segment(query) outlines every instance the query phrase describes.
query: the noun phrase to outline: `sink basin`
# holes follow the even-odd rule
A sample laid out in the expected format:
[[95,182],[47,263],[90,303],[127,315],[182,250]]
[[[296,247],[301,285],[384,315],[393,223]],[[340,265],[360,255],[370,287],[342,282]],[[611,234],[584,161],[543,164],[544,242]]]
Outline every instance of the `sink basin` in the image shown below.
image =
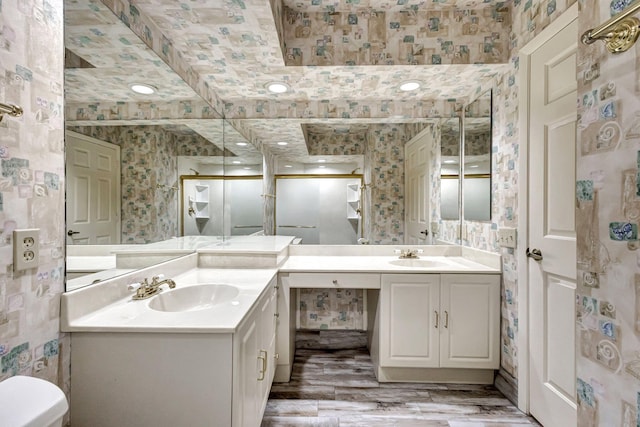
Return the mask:
[[398,259],[389,261],[390,264],[403,267],[424,268],[439,268],[450,267],[451,264],[442,261],[423,259]]
[[152,298],[149,303],[149,308],[159,311],[174,312],[195,311],[210,308],[218,304],[224,303],[233,300],[239,293],[239,289],[233,286],[221,284],[204,284],[174,289],[160,294]]

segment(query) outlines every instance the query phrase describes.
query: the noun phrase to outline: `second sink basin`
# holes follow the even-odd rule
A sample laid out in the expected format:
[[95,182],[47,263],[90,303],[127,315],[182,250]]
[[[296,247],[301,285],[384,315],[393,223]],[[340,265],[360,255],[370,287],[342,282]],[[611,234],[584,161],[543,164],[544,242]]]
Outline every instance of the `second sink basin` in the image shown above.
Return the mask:
[[403,267],[424,268],[437,268],[450,267],[450,264],[442,261],[423,259],[398,259],[389,261],[390,264]]
[[233,300],[239,293],[239,289],[231,285],[217,284],[203,284],[174,289],[170,291],[162,293],[152,298],[149,303],[149,308],[159,311],[172,312],[178,312],[202,310],[212,307],[215,305]]

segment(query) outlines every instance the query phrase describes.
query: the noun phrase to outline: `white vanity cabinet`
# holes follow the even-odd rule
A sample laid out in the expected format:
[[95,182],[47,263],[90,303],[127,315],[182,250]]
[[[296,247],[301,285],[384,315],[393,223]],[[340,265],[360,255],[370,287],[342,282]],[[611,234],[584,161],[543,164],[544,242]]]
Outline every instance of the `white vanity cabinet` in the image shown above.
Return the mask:
[[[483,370],[499,369],[500,303],[500,276],[493,274],[382,274],[379,308],[379,367],[384,368],[461,368]],[[460,372],[442,371],[437,372],[446,381],[447,372],[452,373],[450,381],[454,381]]]
[[[74,427],[107,427],[133,425],[138,427],[185,426],[259,427],[268,397],[275,369],[277,289],[275,276],[260,295],[234,331],[213,333],[205,332],[72,332],[71,337],[73,374],[71,380],[71,406]],[[175,318],[175,313],[165,313],[168,318]],[[146,301],[135,301],[130,304],[146,304]]]

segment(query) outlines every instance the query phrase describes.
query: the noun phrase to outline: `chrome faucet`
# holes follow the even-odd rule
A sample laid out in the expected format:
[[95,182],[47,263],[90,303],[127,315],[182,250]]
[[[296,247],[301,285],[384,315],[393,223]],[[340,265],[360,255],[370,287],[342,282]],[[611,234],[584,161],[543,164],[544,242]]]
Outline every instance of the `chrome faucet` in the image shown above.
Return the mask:
[[414,259],[419,258],[417,253],[421,253],[424,251],[421,249],[397,249],[393,251],[399,255],[400,260],[401,259]]
[[148,298],[157,294],[163,290],[159,287],[164,284],[167,284],[170,289],[175,288],[176,284],[172,279],[165,279],[163,274],[156,276],[152,277],[150,284],[146,278],[142,282],[134,283],[128,285],[128,289],[136,292],[132,297],[133,300],[139,300]]

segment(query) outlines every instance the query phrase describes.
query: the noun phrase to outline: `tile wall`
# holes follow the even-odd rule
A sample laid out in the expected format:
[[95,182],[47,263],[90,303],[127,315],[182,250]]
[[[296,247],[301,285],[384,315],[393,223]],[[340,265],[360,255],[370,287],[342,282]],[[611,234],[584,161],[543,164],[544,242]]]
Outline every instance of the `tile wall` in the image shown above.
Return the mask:
[[[579,45],[577,65],[578,89],[577,186],[576,227],[581,231],[578,235],[578,287],[576,299],[578,422],[580,427],[601,426],[635,427],[640,425],[640,273],[640,255],[637,230],[640,217],[640,131],[640,44],[625,52],[615,56],[606,51],[602,42],[589,46]],[[579,34],[605,21],[628,2],[580,1]]]
[[[63,37],[62,0],[31,2],[3,0],[0,6],[0,102],[16,104],[24,108],[24,115],[19,118],[6,117],[0,122],[0,381],[17,374],[40,377],[55,383],[68,392],[69,377],[69,338],[59,333],[59,299],[64,287],[64,177],[63,68]],[[40,263],[38,267],[21,273],[13,273],[12,232],[16,228],[40,228]]]

